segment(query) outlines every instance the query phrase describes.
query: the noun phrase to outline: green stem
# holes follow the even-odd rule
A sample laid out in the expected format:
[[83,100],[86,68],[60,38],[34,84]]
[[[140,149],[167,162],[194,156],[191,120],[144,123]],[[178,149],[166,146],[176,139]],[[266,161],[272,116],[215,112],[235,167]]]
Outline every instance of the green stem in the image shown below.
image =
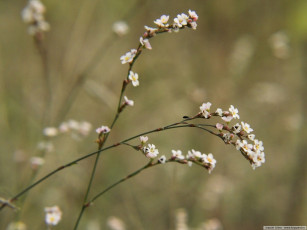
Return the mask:
[[[118,146],[132,140],[144,135],[151,134],[151,133],[163,131],[172,129],[177,128],[194,127],[202,129],[217,136],[219,136],[220,135],[216,134],[209,130],[201,127],[198,127],[193,124],[189,124],[179,125],[190,119],[185,119],[185,120],[168,125],[164,127],[155,129],[141,133],[132,137],[130,137],[118,143],[116,143],[100,150],[90,153],[84,156],[70,162],[62,166],[51,172],[37,181],[26,188],[20,192],[10,199],[9,200],[10,204],[11,203],[15,201],[20,197],[39,184],[58,172],[70,166],[77,164],[78,162],[88,158],[94,155],[98,154],[102,152]],[[2,204],[1,208],[0,206],[0,212],[4,207],[8,205],[6,204]]]

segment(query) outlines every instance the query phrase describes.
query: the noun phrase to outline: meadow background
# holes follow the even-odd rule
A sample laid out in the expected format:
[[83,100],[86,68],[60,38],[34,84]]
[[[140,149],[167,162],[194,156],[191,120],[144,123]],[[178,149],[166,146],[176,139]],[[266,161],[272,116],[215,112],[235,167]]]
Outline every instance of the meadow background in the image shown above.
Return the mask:
[[[306,171],[307,59],[307,2],[303,0],[290,1],[244,0],[187,1],[177,0],[164,1],[160,0],[90,0],[43,0],[47,9],[46,18],[51,27],[44,40],[47,51],[53,98],[48,114],[50,125],[57,126],[62,122],[71,119],[90,122],[94,129],[86,138],[76,141],[67,134],[51,139],[56,149],[45,156],[46,162],[39,172],[36,179],[72,160],[95,150],[96,127],[110,124],[114,116],[120,89],[128,67],[120,63],[119,58],[132,48],[136,48],[145,25],[154,26],[153,21],[163,14],[170,15],[171,20],[179,13],[195,10],[199,17],[197,31],[186,29],[178,33],[164,34],[151,39],[152,51],[145,50],[136,63],[134,69],[140,76],[140,87],[128,87],[126,95],[135,101],[135,106],[126,108],[112,132],[107,144],[111,144],[142,132],[178,121],[185,115],[193,115],[197,113],[201,104],[210,100],[213,109],[220,107],[227,110],[232,103],[238,109],[242,120],[250,123],[257,137],[265,142],[266,163],[254,171],[246,160],[231,146],[225,145],[218,139],[198,130],[178,129],[149,135],[150,142],[155,144],[161,153],[170,155],[172,149],[180,149],[184,152],[193,148],[207,153],[212,151],[218,163],[211,175],[203,168],[172,164],[152,168],[113,189],[98,200],[85,213],[79,229],[111,229],[106,225],[110,217],[115,216],[123,221],[127,229],[179,229],[178,216],[185,218],[190,229],[205,229],[204,223],[216,219],[226,230],[245,229],[256,230],[265,225],[306,225],[307,213]],[[27,26],[21,21],[20,13],[28,1],[0,0],[0,197],[9,198],[28,185],[33,171],[28,163],[31,157],[39,154],[37,143],[44,139],[42,120],[46,105],[42,63],[32,38],[27,32]],[[60,172],[29,192],[22,209],[17,212],[7,208],[0,212],[0,229],[5,229],[10,222],[18,219],[26,223],[29,230],[44,229],[44,206],[58,205],[63,212],[63,220],[53,229],[72,229],[80,209],[92,167],[94,158],[90,158]],[[145,164],[148,160],[128,147],[122,146],[103,153],[94,182],[92,195]],[[124,19],[130,28],[128,35],[120,37],[112,33],[112,23]],[[96,67],[90,68],[82,85],[74,83],[99,51]],[[74,87],[72,101],[66,100]]]

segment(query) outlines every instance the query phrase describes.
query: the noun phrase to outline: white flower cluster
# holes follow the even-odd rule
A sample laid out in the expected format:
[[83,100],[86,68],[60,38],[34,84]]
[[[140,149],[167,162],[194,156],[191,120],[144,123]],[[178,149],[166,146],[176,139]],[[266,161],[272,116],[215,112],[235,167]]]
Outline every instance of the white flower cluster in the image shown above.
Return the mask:
[[197,163],[202,165],[208,169],[208,170],[210,174],[215,167],[217,161],[214,158],[212,153],[206,154],[199,151],[195,151],[193,148],[191,151],[188,151],[188,155],[186,157],[187,160]]
[[[220,131],[220,135],[224,141],[224,142],[228,144],[232,144],[236,146],[237,150],[240,150],[243,155],[249,160],[253,168],[254,169],[262,165],[265,161],[265,155],[264,151],[263,142],[256,139],[254,134],[250,133],[254,131],[248,123],[242,121],[232,126],[229,126],[230,121],[233,119],[241,119],[238,113],[238,109],[231,105],[228,111],[223,111],[222,109],[218,108],[214,113],[210,113],[211,103],[207,102],[208,103],[203,103],[200,107],[200,111],[199,116],[208,119],[214,116],[219,116],[222,120],[226,122],[227,126],[220,123],[216,123],[216,128]],[[254,142],[251,144],[247,141]],[[239,138],[235,141],[235,137]]]
[[29,34],[34,35],[39,32],[41,32],[48,31],[50,28],[49,23],[46,22],[44,18],[45,8],[43,4],[38,0],[29,0],[27,6],[22,10],[21,15],[24,22],[30,25],[28,29]]
[[[158,160],[159,163],[162,164],[166,163],[168,161],[176,161],[180,163],[187,164],[191,167],[194,162],[196,164],[204,167],[211,173],[212,171],[215,167],[217,161],[213,157],[212,153],[206,154],[199,151],[195,151],[193,148],[192,150],[187,152],[189,153],[185,156],[184,156],[181,150],[172,150],[172,156],[171,158],[167,160],[166,156],[162,155]],[[140,148],[145,155],[147,157],[152,159],[157,157],[159,153],[154,144],[149,144],[146,146],[143,145],[148,141],[148,136],[142,136],[140,137],[141,143]]]
[[[249,144],[247,140],[239,140],[239,138],[236,142],[236,147],[238,150],[242,150],[248,157],[252,162],[252,165],[253,169],[254,169],[261,166],[264,162],[265,164],[265,153],[262,151],[264,151],[263,142],[258,140],[259,139],[254,139],[254,136],[252,136],[252,140],[253,144]],[[249,137],[251,137],[250,134]]]
[[[164,28],[173,29],[178,32],[178,28],[181,28],[186,26],[190,27],[195,30],[197,26],[197,25],[196,21],[198,20],[198,16],[195,11],[193,11],[189,10],[188,13],[190,15],[186,15],[185,13],[178,14],[176,18],[174,18],[174,21],[172,25],[170,25],[168,24],[169,20],[169,16],[167,15],[163,15],[158,19],[157,19],[153,22],[160,28]],[[152,32],[154,32],[158,29],[147,27],[145,27],[146,30]]]
[[48,153],[54,151],[54,144],[53,146],[52,142],[48,141],[42,141],[38,143],[37,148],[38,150],[47,152]]
[[[189,150],[188,153],[185,157],[183,154],[181,150],[172,150],[172,156],[170,160],[175,160],[181,162],[179,163],[184,163],[189,165],[190,167],[194,163],[201,166],[205,167],[208,170],[210,174],[215,167],[217,161],[214,158],[212,154],[213,153],[206,154],[199,151],[195,151],[193,148],[190,152]],[[159,163],[163,164],[166,163],[166,157],[163,155],[158,159]]]
[[92,128],[92,126],[89,122],[85,121],[77,122],[79,121],[73,120],[69,120],[66,122],[62,122],[58,128],[54,127],[48,127],[44,128],[43,133],[45,136],[50,137],[54,137],[60,134],[61,133],[71,133],[72,137],[76,139],[87,136],[90,132]]
[[48,226],[54,226],[58,224],[62,217],[62,213],[59,207],[57,206],[53,206],[51,207],[45,207],[45,213],[46,213],[45,217],[45,221]]

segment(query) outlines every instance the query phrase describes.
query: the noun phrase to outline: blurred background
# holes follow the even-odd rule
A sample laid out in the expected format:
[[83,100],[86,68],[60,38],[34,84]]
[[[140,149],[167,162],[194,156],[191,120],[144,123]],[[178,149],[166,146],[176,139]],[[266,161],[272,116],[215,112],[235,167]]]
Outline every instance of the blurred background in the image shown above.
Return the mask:
[[[149,169],[113,189],[95,202],[85,213],[79,229],[97,230],[102,229],[230,229],[261,229],[265,225],[306,225],[307,215],[306,169],[307,61],[307,2],[303,0],[290,1],[242,0],[189,1],[177,0],[164,1],[160,0],[91,0],[47,0],[41,1],[46,7],[45,19],[51,27],[38,44],[27,31],[28,27],[21,19],[21,12],[28,2],[24,0],[0,0],[0,197],[7,199],[15,195],[33,181],[58,167],[95,150],[96,127],[110,124],[115,113],[122,82],[126,75],[128,66],[120,63],[119,57],[138,45],[140,36],[144,33],[144,25],[154,26],[153,21],[163,14],[170,15],[171,22],[177,14],[195,10],[199,17],[197,30],[185,29],[178,33],[162,34],[151,39],[152,50],[144,50],[133,68],[140,76],[140,87],[129,87],[125,93],[136,105],[125,109],[108,140],[108,145],[146,131],[178,121],[185,115],[195,115],[203,102],[211,101],[213,110],[219,107],[227,111],[231,104],[238,108],[242,120],[248,122],[255,131],[256,136],[265,143],[266,163],[254,171],[249,164],[233,146],[225,145],[215,137],[196,129],[177,129],[149,135],[150,143],[154,143],[162,154],[170,156],[172,149],[180,149],[185,153],[192,148],[207,153],[212,152],[218,163],[210,176],[204,168],[175,164],[169,164]],[[44,229],[44,207],[58,205],[63,213],[62,221],[52,229],[72,229],[77,218],[92,169],[94,158],[89,158],[56,174],[32,190],[15,204],[21,209],[16,211],[6,208],[0,212],[0,229],[6,229],[9,224],[15,221],[23,221],[29,230]],[[147,159],[127,146],[120,146],[102,154],[90,197],[147,163]],[[86,121],[92,125],[92,130],[85,135],[66,133],[47,139],[43,134],[43,129],[48,126],[57,126],[72,119],[79,122]],[[129,27],[128,34],[120,36],[112,31],[113,24],[118,21],[125,21]],[[45,162],[39,170],[33,161],[34,156],[43,157]],[[51,80],[46,84],[46,74]],[[53,96],[48,98],[49,89]]]

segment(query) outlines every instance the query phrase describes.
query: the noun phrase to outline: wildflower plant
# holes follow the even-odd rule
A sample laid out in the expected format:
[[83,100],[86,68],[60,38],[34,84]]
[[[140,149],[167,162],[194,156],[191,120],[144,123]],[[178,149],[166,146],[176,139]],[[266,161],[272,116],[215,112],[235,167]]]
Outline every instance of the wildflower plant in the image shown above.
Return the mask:
[[[108,138],[121,114],[127,106],[132,107],[138,101],[129,99],[130,95],[125,95],[126,89],[129,85],[133,87],[142,86],[141,81],[144,76],[140,76],[133,69],[135,63],[144,50],[153,50],[149,40],[162,33],[178,32],[183,29],[190,28],[194,30],[197,28],[198,16],[195,11],[189,10],[187,14],[183,13],[179,14],[171,21],[169,15],[163,15],[154,21],[155,27],[151,27],[145,26],[145,31],[139,40],[139,45],[121,56],[119,60],[123,64],[128,64],[128,68],[126,77],[123,81],[116,112],[112,122],[96,128],[97,138],[95,142],[97,143],[97,151],[82,156],[66,164],[59,167],[27,187],[14,196],[9,199],[1,199],[0,211],[5,207],[13,207],[15,210],[14,202],[33,188],[60,171],[88,158],[94,156],[96,156],[92,171],[83,200],[80,205],[80,212],[73,229],[77,229],[85,211],[89,207],[99,198],[108,191],[120,184],[137,175],[146,169],[160,165],[166,165],[169,163],[177,163],[190,166],[194,165],[202,167],[212,173],[218,162],[212,153],[191,149],[187,146],[189,150],[185,151],[178,149],[174,145],[168,152],[161,151],[159,144],[151,142],[148,136],[153,133],[162,132],[179,128],[195,128],[217,137],[225,144],[231,145],[241,153],[248,161],[254,170],[265,162],[265,157],[263,143],[253,134],[253,130],[247,122],[240,121],[239,110],[232,105],[226,111],[219,108],[213,109],[214,106],[209,102],[205,102],[197,109],[188,116],[183,116],[182,120],[173,123],[165,126],[146,131],[105,147]],[[148,162],[142,167],[99,192],[93,197],[89,196],[92,187],[97,165],[100,159],[101,153],[105,152],[110,149],[115,148],[120,145],[125,145],[136,151],[140,152],[142,157],[148,158]],[[61,123],[58,127],[52,126],[48,126],[42,130],[44,135],[48,140],[41,143],[39,148],[47,152],[52,151],[53,147],[50,141],[54,137],[64,133],[73,133],[79,136],[87,136],[91,131],[91,125],[87,122],[80,122],[73,120],[69,120]],[[37,20],[45,21],[42,14],[46,11],[38,0],[30,0],[29,5],[22,13],[24,20],[32,25]],[[45,222],[49,228],[59,223],[62,217],[62,212],[58,206],[45,207]],[[128,29],[125,23],[121,22],[113,26],[114,32],[122,36]],[[43,158],[34,156],[31,160],[31,166],[36,169],[46,164]],[[35,31],[45,31],[41,28],[36,28]]]

